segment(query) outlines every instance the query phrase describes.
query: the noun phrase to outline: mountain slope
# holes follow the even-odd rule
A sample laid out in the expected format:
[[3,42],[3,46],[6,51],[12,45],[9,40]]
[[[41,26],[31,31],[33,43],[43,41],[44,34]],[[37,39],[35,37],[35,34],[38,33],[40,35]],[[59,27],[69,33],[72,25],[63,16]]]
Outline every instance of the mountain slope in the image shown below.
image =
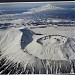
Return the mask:
[[[68,40],[65,36],[57,35],[38,35],[31,31],[32,30],[26,29],[25,29],[12,28],[8,29],[4,31],[3,30],[0,34],[0,48],[3,54],[2,56],[6,56],[10,55],[19,49],[19,51],[21,51],[22,53],[23,50],[28,52],[30,56],[31,53],[33,55],[31,56],[38,57],[40,59],[44,59],[59,60],[63,60],[67,59],[66,60],[71,58],[72,55],[72,58],[74,53],[75,55],[75,39],[73,38],[68,38]],[[74,57],[73,59],[75,59]]]
[[[29,74],[27,73],[32,74],[32,73],[35,74],[48,74],[53,73],[51,74],[60,73],[70,73],[71,71],[71,64],[69,60],[69,59],[71,60],[72,58],[73,62],[71,63],[75,63],[74,62],[75,57],[74,58],[73,54],[75,55],[75,48],[74,50],[75,39],[69,38],[68,39],[64,36],[59,35],[55,36],[57,35],[38,35],[33,32],[30,30],[25,28],[21,29],[15,28],[9,28],[5,30],[0,30],[0,55],[1,53],[0,59],[1,63],[0,74],[4,73],[15,74],[13,73],[19,74],[17,73]],[[25,45],[24,46],[22,49],[21,45]],[[61,63],[61,67],[59,66]],[[21,69],[22,66],[22,71]],[[12,68],[14,69],[9,69]],[[7,65],[8,63],[8,67]],[[15,65],[16,63],[16,67]],[[21,64],[21,68],[20,66]],[[14,70],[16,71],[13,71]]]

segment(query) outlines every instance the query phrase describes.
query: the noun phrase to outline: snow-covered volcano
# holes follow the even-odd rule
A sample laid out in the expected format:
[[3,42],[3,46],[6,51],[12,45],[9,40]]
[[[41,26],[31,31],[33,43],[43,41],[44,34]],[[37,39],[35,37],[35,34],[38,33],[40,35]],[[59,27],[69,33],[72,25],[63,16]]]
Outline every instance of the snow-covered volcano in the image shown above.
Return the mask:
[[[74,41],[75,39],[73,38],[66,38],[65,36],[57,35],[46,35],[48,36],[44,35],[39,35],[39,37],[36,41],[36,38],[34,38],[32,42],[29,44],[28,43],[27,50],[28,53],[33,55],[34,56],[39,58],[40,59],[56,60],[64,60],[71,59],[69,60],[74,59],[75,59],[74,56],[75,52],[73,51],[75,51],[74,47],[75,49],[74,44],[75,42]],[[37,34],[36,37],[38,37],[38,36]],[[73,55],[73,59],[72,57]]]
[[46,4],[48,5],[45,5],[35,8],[30,9],[28,12],[23,12],[23,14],[27,14],[25,13],[29,14],[38,13],[39,12],[51,10],[63,10],[65,8],[55,6],[50,4]]
[[[44,34],[40,35],[35,33],[30,30],[25,28],[24,29],[12,28],[8,28],[10,29],[2,30],[0,32],[0,53],[1,55],[0,60],[2,61],[4,58],[4,63],[1,67],[0,69],[0,73],[4,73],[5,72],[11,74],[9,73],[31,73],[29,74],[33,73],[37,74],[39,73],[41,74],[46,73],[44,74],[49,73],[70,73],[71,71],[71,65],[69,60],[74,60],[75,58],[73,55],[75,55],[75,39],[73,38],[68,38],[64,36],[58,35],[42,35]],[[20,70],[19,63],[22,67],[21,72]],[[15,63],[17,68],[15,69]],[[10,70],[13,68],[14,65],[14,69],[12,70]],[[22,46],[24,46],[23,48],[22,50]],[[61,67],[59,66],[61,63]],[[52,66],[55,65],[56,67]],[[66,66],[67,68],[67,69],[65,68]],[[14,70],[16,71],[14,72],[13,70]],[[24,38],[23,36],[24,34]],[[4,69],[3,67],[4,67],[5,67]],[[2,67],[3,69],[2,71]],[[12,68],[10,69],[8,68]],[[62,67],[63,66],[65,67]]]
[[58,60],[65,60],[66,59],[63,54],[62,51],[62,49],[64,45],[67,40],[68,39],[62,36],[55,36],[47,35],[49,36],[45,36],[41,38],[37,39],[37,41],[33,40],[33,42],[28,45],[27,51],[31,54],[39,58],[40,59],[45,59]]

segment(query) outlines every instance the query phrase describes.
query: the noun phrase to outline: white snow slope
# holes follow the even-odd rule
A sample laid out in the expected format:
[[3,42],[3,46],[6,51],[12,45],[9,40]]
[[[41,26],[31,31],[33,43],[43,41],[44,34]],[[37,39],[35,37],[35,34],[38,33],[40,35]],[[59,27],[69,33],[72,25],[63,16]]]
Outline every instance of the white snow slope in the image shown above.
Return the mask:
[[[75,39],[73,38],[66,38],[65,36],[57,35],[37,35],[33,34],[32,38],[33,38],[32,42],[26,45],[24,52],[26,49],[27,53],[23,52],[23,50],[21,48],[21,40],[23,33],[17,28],[11,28],[9,29],[0,31],[0,47],[2,55],[2,57],[6,57],[8,60],[12,60],[18,62],[16,61],[21,62],[23,59],[23,61],[28,60],[34,57],[34,58],[37,57],[40,59],[47,59],[56,60],[60,60],[71,59],[69,58],[73,59],[71,58],[72,56],[74,60],[75,58],[73,56],[75,53],[75,48],[74,50],[75,44]],[[32,33],[29,29],[27,30],[31,32],[30,33],[28,36],[29,38],[31,33]],[[25,35],[27,36],[27,34]]]
[[[75,56],[75,39],[73,38],[66,38],[65,36],[57,35],[38,35],[34,33],[30,30],[25,28],[23,29],[24,33],[22,33],[20,28],[16,28],[12,27],[13,28],[9,28],[5,30],[0,30],[0,50],[1,54],[0,61],[3,57],[4,58],[6,59],[6,63],[7,62],[13,61],[11,62],[19,64],[20,63],[22,64],[25,69],[28,64],[29,64],[33,66],[33,65],[37,65],[37,69],[40,69],[42,66],[41,59],[44,60],[57,60],[55,61],[62,60],[71,60],[75,59],[74,54]],[[28,40],[31,40],[29,39],[33,39],[29,44],[28,42],[23,50],[21,47],[21,43],[22,41],[25,42]],[[21,40],[23,35],[26,36],[28,39],[23,40],[25,41]],[[31,36],[32,34],[32,38]],[[24,34],[25,32],[25,35]]]

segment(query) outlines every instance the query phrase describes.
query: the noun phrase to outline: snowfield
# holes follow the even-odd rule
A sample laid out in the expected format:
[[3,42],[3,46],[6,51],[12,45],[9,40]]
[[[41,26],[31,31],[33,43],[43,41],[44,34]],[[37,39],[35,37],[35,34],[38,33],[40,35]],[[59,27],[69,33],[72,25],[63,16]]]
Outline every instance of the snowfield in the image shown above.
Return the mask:
[[51,35],[61,35],[67,37],[72,37],[70,38],[75,37],[75,27],[69,27],[71,26],[66,27],[64,26],[60,26],[54,27],[56,26],[50,26],[52,27],[42,28],[37,28],[31,29],[33,32],[42,34]]
[[[10,16],[7,20],[7,16],[9,15],[1,15],[0,18],[1,16],[0,25],[1,23],[0,30],[0,55],[1,53],[0,59],[1,63],[0,74],[5,74],[3,73],[10,74],[29,74],[52,74],[69,73],[75,73],[75,68],[74,70],[75,62],[75,27],[73,26],[69,27],[71,26],[64,27],[66,26],[59,26],[51,24],[52,23],[67,22],[71,22],[73,21],[62,19],[48,19],[46,20],[47,22],[44,20],[39,19],[42,21],[37,21],[33,19],[15,19],[16,16],[16,14],[14,15],[11,15],[10,13],[11,19],[10,20]],[[56,9],[53,5],[50,9],[49,7],[52,5],[46,5],[47,9],[44,9],[43,7],[36,8],[38,9],[32,9],[28,12],[37,13],[38,13],[39,9],[40,8],[42,8],[43,9],[39,12],[44,11],[51,10],[53,8],[54,10],[58,9],[60,8],[56,7]],[[42,22],[45,24],[38,24],[38,22]],[[75,21],[74,20],[72,25],[73,25]],[[19,13],[18,16],[20,15]],[[49,23],[50,23],[50,24],[46,24]],[[5,18],[6,16],[6,20]],[[23,13],[22,14],[23,16]]]
[[69,11],[69,8],[65,8],[56,6],[55,5],[47,4],[45,5],[44,5],[36,7],[29,9],[27,7],[26,11],[21,12],[20,9],[19,12],[20,12],[22,13],[16,13],[17,12],[18,12],[18,9],[17,11],[14,8],[14,12],[15,14],[5,14],[0,11],[0,74],[75,74],[75,22],[74,13],[71,12],[75,10],[71,8],[70,7],[71,11]]
[[[60,72],[64,73],[63,71],[67,70],[66,71],[65,73],[69,72],[70,74],[70,72],[74,73],[74,69],[75,68],[71,67],[70,67],[72,62],[73,63],[74,63],[75,57],[74,58],[75,52],[75,38],[73,37],[71,37],[63,35],[64,36],[60,35],[45,34],[43,33],[47,30],[41,29],[42,30],[43,30],[42,34],[40,36],[39,32],[40,33],[39,31],[37,35],[35,28],[34,30],[32,30],[31,30],[27,28],[17,28],[11,27],[13,28],[9,28],[5,30],[0,30],[0,51],[2,55],[1,54],[0,60],[2,60],[4,58],[6,62],[2,65],[4,66],[9,63],[9,67],[11,65],[10,61],[11,63],[11,60],[15,67],[16,66],[15,64],[16,62],[18,68],[20,63],[23,69],[20,73],[41,73],[39,74],[48,73],[60,73]],[[1,74],[5,72],[5,70],[6,70],[10,71],[8,72],[9,74],[12,73],[13,70],[10,70],[6,68],[0,72]],[[50,70],[47,70],[49,65],[54,65],[54,62],[57,68],[53,68],[53,66],[49,68]],[[62,71],[60,66],[58,69],[59,64],[62,64],[60,65],[68,68],[69,69],[63,69],[62,67]],[[59,30],[61,34],[63,30]],[[19,73],[17,70],[15,73]],[[12,66],[9,68],[12,68],[13,64]],[[52,68],[54,71],[51,70]],[[50,30],[49,32],[47,31],[49,34]],[[72,72],[71,70],[73,68]],[[23,48],[21,47],[24,46]],[[32,31],[34,31],[35,30],[35,32]],[[54,32],[56,32],[55,30]],[[63,60],[63,64],[62,62]],[[45,69],[44,67],[45,65]],[[69,65],[66,65],[67,64]]]

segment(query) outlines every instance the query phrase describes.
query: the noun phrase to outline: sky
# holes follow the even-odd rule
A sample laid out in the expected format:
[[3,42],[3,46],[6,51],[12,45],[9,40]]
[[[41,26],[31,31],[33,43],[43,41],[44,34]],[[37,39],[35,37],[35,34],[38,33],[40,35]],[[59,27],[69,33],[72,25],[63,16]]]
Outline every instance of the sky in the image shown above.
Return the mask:
[[57,2],[32,2],[30,3],[26,2],[14,3],[0,3],[0,10],[7,9],[5,10],[10,9],[14,9],[18,8],[19,10],[19,8],[32,7],[38,7],[43,5],[50,4],[61,7],[68,8],[75,8],[75,1],[70,1],[72,2],[66,1],[60,1],[62,2],[59,1]]

